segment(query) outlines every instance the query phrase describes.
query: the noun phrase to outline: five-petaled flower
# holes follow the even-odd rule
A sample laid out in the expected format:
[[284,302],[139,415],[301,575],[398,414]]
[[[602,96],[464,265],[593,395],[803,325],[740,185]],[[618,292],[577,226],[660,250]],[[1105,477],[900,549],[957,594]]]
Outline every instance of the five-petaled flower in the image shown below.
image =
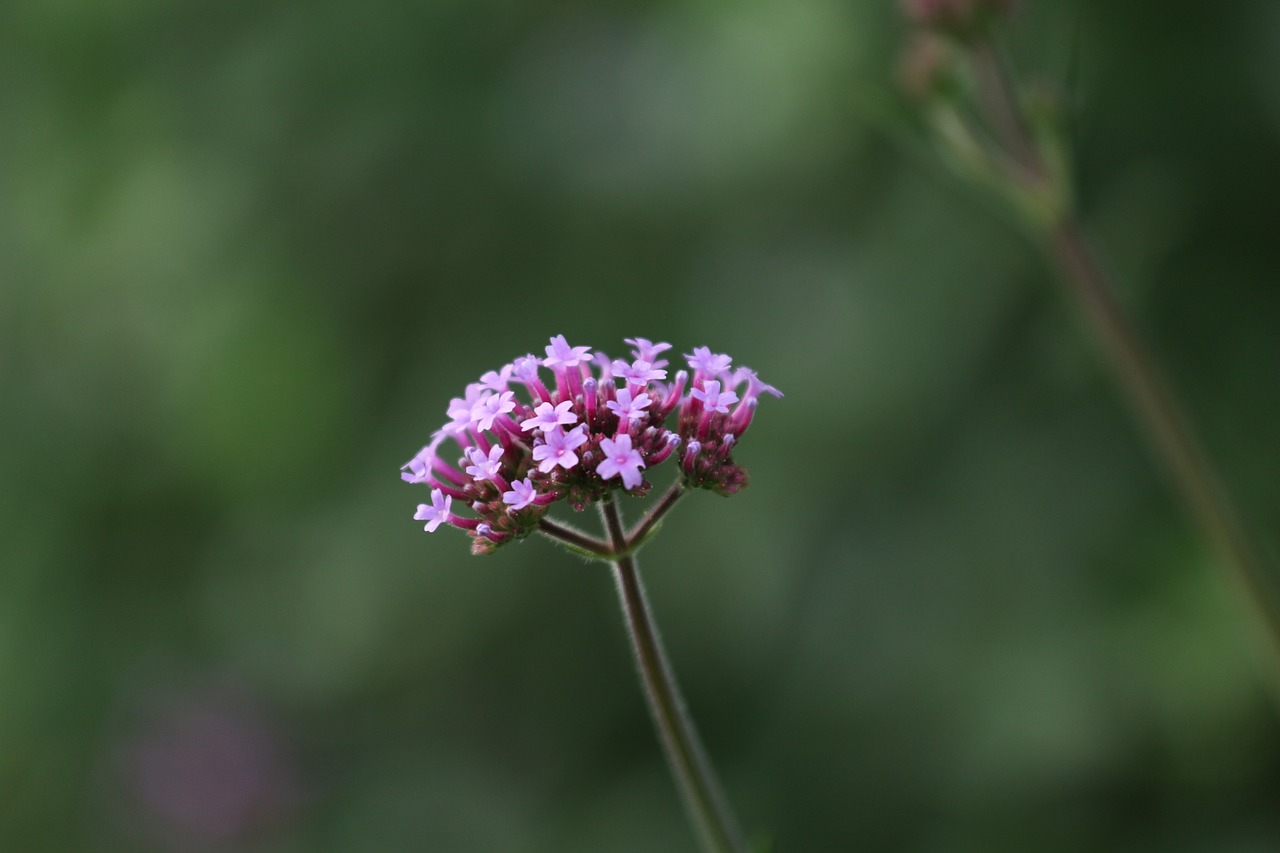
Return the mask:
[[557,465],[567,471],[578,465],[579,457],[573,450],[587,443],[589,439],[585,433],[585,426],[579,426],[567,433],[557,427],[544,432],[544,443],[534,446],[532,454],[533,460],[540,463],[538,467],[542,473],[550,473]]
[[466,467],[466,472],[478,481],[491,480],[500,475],[500,467],[504,448],[500,445],[493,445],[487,454],[478,448],[467,448],[464,455],[472,464]]
[[508,504],[513,511],[521,510],[533,504],[537,496],[536,491],[531,480],[527,478],[512,482],[510,490],[503,493],[503,502]]
[[639,485],[643,478],[640,471],[645,465],[643,458],[632,446],[631,436],[625,433],[612,440],[607,438],[601,439],[600,446],[604,456],[595,470],[605,481],[619,475],[625,488],[632,489]]
[[668,371],[654,366],[649,360],[638,358],[630,363],[620,359],[613,361],[612,366],[612,372],[615,377],[622,379],[629,385],[634,385],[643,387],[652,382],[665,379]]
[[442,524],[449,520],[452,498],[442,493],[440,489],[433,489],[431,496],[432,504],[420,504],[414,516],[415,520],[428,522],[424,528],[426,532],[434,532]]
[[703,389],[693,388],[689,396],[703,402],[708,411],[726,413],[730,412],[728,406],[738,401],[738,395],[731,391],[720,392],[721,382],[714,380],[707,380]]
[[554,406],[550,403],[542,403],[534,409],[535,416],[524,420],[520,424],[522,430],[529,431],[539,429],[545,432],[561,426],[573,425],[578,420],[578,416],[571,410],[574,402],[566,400]]
[[633,398],[631,391],[627,388],[619,388],[616,392],[617,399],[606,402],[606,407],[616,415],[624,428],[631,422],[641,420],[652,402],[648,394],[641,393]]
[[560,366],[569,367],[574,367],[589,361],[591,350],[589,346],[570,347],[564,335],[557,335],[551,339],[551,344],[545,347],[546,358],[543,362],[543,366],[552,367]]
[[712,354],[709,347],[696,347],[693,352],[685,356],[689,364],[695,371],[714,377],[726,372],[732,363],[732,358],[725,354]]

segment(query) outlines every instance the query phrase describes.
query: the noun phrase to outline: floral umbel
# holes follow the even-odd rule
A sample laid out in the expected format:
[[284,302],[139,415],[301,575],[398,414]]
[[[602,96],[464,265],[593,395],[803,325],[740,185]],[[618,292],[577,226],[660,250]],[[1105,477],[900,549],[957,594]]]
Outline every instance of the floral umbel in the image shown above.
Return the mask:
[[562,334],[551,338],[542,357],[528,354],[483,375],[447,406],[448,422],[434,433],[430,442],[402,467],[402,480],[431,487],[430,502],[420,504],[414,517],[431,533],[444,523],[469,532],[473,553],[485,553],[537,531],[550,506],[563,499],[579,511],[616,489],[643,496],[652,488],[647,473],[670,458],[678,461],[681,488],[704,488],[727,496],[746,486],[748,472],[734,462],[733,449],[751,424],[761,394],[782,395],[747,367],[734,367],[730,357],[700,346],[685,356],[689,368],[670,376],[663,355],[672,345],[631,338],[631,359],[612,359],[588,346],[571,346]]

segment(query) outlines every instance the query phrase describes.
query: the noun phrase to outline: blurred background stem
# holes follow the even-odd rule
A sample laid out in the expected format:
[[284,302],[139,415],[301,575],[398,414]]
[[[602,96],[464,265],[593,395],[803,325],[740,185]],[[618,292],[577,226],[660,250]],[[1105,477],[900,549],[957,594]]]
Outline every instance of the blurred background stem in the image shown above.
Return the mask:
[[[746,849],[736,820],[731,812],[695,729],[664,651],[643,589],[634,555],[628,552],[628,542],[614,496],[610,493],[599,505],[614,551],[622,555],[613,564],[620,600],[631,637],[641,679],[653,717],[691,819],[697,829],[705,849],[714,853],[740,853]],[[673,503],[680,492],[673,490],[673,496],[663,504]]]
[[1012,161],[1013,169],[1003,168],[1005,180],[1014,184],[1013,195],[1025,203],[1018,205],[1035,228],[1050,261],[1092,327],[1132,412],[1191,513],[1220,555],[1218,563],[1242,593],[1265,632],[1271,654],[1270,667],[1273,688],[1280,690],[1280,607],[1259,546],[1251,538],[1211,458],[1205,452],[1155,358],[1119,302],[1115,284],[1087,240],[1070,196],[1056,130],[1039,128],[1029,119],[1011,70],[989,34],[975,40],[970,47],[982,114],[1004,150],[990,168]]

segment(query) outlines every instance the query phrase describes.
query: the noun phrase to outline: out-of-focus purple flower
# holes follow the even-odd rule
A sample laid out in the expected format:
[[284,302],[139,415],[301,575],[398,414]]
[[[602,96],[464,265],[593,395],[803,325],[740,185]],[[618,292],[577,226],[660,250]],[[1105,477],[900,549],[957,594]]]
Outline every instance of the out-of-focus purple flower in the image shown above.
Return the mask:
[[513,374],[516,379],[525,382],[538,379],[538,369],[541,364],[540,359],[530,353],[513,361]]
[[962,37],[970,36],[987,23],[1011,12],[1015,5],[1015,0],[900,0],[900,5],[908,18],[920,26],[941,30]]
[[630,489],[640,485],[643,479],[641,471],[645,466],[644,460],[638,451],[633,449],[631,435],[621,434],[615,439],[603,438],[599,444],[604,457],[597,466],[596,471],[602,479],[608,480],[620,475],[625,488]]
[[119,753],[122,789],[141,819],[140,829],[166,850],[238,850],[295,812],[301,800],[297,774],[282,744],[260,708],[244,693],[227,685],[211,685],[170,697],[151,697],[134,732],[127,736]]
[[450,402],[447,412],[450,422],[446,427],[455,433],[463,431],[473,423],[473,412],[484,396],[488,393],[483,385],[479,383],[468,384],[463,398],[453,398]]
[[508,364],[501,367],[499,371],[488,371],[481,376],[479,384],[488,389],[498,392],[502,392],[508,389],[509,383],[513,370],[513,364]]

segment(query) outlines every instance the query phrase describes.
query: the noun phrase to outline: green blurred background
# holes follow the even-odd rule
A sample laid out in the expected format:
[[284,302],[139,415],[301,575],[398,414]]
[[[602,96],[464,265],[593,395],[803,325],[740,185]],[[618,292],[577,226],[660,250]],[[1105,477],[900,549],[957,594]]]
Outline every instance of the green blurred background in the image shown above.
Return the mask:
[[[17,0],[0,12],[0,851],[675,851],[694,847],[639,692],[608,573],[535,540],[475,559],[455,531],[428,536],[410,518],[422,493],[396,476],[468,380],[561,334],[621,356],[633,334],[731,353],[788,394],[766,403],[739,452],[753,487],[728,501],[703,493],[685,501],[641,559],[672,658],[738,813],[779,850],[1280,850],[1280,727],[1262,684],[1258,639],[1137,437],[1084,329],[1032,246],[993,204],[964,189],[915,143],[893,72],[907,33],[893,3],[844,0],[616,2],[272,2]],[[1258,530],[1280,530],[1280,291],[1280,7],[1274,4],[1026,3],[1007,32],[1013,56],[1060,92],[1072,123],[1083,207],[1101,247]]]

